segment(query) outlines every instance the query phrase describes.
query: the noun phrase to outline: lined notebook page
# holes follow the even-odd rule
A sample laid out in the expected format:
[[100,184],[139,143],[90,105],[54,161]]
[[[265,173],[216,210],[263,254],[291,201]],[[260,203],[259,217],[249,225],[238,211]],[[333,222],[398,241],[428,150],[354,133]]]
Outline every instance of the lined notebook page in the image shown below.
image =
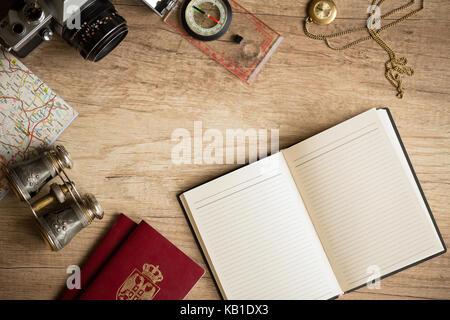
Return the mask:
[[329,299],[341,293],[340,289],[313,227],[282,154],[278,153],[212,181],[185,193],[181,197],[182,202],[224,297],[228,299]]
[[386,111],[373,109],[335,127],[283,151],[287,162],[341,287],[345,291],[366,283],[374,269],[379,271],[382,276],[444,250],[425,206],[389,120],[386,116]]

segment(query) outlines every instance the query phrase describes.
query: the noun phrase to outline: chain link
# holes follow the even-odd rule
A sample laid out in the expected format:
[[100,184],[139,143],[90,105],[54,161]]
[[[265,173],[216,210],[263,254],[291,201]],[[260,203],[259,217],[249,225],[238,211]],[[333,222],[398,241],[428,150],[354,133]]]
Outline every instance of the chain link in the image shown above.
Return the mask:
[[[309,31],[309,25],[313,22],[311,17],[306,17],[304,25],[304,31],[307,36],[316,40],[323,40],[330,49],[340,51],[348,49],[368,40],[372,39],[380,45],[389,55],[389,59],[385,64],[385,77],[397,90],[397,97],[403,98],[404,91],[402,83],[401,75],[406,75],[410,76],[414,75],[414,70],[410,67],[406,66],[408,61],[405,57],[397,58],[395,53],[380,36],[380,33],[388,29],[397,25],[418,13],[424,8],[424,0],[420,0],[420,7],[383,26],[377,30],[370,28],[368,23],[363,27],[359,27],[342,31],[329,34],[316,34]],[[341,46],[335,46],[331,44],[330,40],[354,33],[366,30],[370,35],[363,37]],[[382,20],[388,17],[406,9],[414,5],[417,0],[412,0],[380,16],[381,21]],[[375,6],[380,7],[386,0],[372,0],[372,7]],[[374,11],[370,11],[368,21],[371,21],[376,12]]]

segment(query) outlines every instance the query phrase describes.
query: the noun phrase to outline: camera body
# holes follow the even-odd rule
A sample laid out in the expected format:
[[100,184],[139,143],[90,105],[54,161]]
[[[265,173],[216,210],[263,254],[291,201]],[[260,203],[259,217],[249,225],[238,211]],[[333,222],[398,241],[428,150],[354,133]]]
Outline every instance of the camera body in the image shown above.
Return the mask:
[[22,58],[27,56],[44,41],[49,41],[56,32],[72,46],[76,48],[85,59],[93,61],[99,61],[116,47],[126,36],[128,32],[126,21],[116,11],[113,5],[107,0],[17,0],[9,9],[7,14],[0,22],[0,42],[7,50]]

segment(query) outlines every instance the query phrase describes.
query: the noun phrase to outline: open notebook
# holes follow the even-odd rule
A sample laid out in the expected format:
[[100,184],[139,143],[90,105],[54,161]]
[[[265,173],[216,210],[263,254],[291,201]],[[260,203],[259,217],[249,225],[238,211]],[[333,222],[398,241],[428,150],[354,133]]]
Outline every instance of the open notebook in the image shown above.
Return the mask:
[[445,246],[391,117],[388,109],[372,109],[280,152],[183,193],[179,198],[222,295],[226,299],[328,299],[365,285],[375,269],[384,277],[424,260],[445,252]]

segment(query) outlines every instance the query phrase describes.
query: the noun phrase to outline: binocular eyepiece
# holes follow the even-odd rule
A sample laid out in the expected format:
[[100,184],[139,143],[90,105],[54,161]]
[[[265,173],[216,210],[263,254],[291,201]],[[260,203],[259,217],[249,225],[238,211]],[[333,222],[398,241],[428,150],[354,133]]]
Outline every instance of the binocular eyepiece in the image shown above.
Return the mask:
[[[5,175],[12,189],[18,198],[28,204],[35,218],[41,234],[52,250],[57,251],[66,246],[81,230],[89,225],[96,218],[103,219],[103,210],[93,194],[80,195],[75,186],[74,182],[70,180],[64,169],[71,169],[73,165],[70,155],[62,145],[57,145],[44,152],[37,157],[5,169]],[[58,176],[62,184],[52,183],[48,194],[38,198],[37,196],[46,184]]]

